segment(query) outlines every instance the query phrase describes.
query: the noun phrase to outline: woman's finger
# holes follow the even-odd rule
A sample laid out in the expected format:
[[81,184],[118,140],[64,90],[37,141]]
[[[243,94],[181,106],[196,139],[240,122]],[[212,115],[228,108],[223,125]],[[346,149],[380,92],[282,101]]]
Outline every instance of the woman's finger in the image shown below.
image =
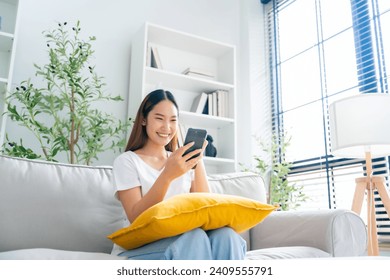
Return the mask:
[[195,144],[195,142],[191,142],[179,148],[174,152],[178,154],[181,156],[183,156],[184,153]]
[[186,160],[184,161],[187,161],[194,156],[197,157],[201,156],[203,151],[202,149],[197,149],[193,151],[192,151],[182,157]]

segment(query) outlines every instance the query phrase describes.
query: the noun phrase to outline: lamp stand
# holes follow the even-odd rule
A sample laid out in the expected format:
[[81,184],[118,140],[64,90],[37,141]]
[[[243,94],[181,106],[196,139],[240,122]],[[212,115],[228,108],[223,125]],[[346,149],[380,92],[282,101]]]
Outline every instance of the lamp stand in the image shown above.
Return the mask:
[[352,205],[352,211],[360,215],[364,197],[366,190],[367,192],[367,209],[368,251],[368,256],[378,256],[379,252],[377,232],[377,227],[375,213],[374,192],[376,189],[380,197],[388,215],[390,218],[390,200],[389,196],[385,187],[385,180],[383,176],[372,176],[372,166],[371,153],[366,151],[366,172],[367,176],[356,179],[356,187]]

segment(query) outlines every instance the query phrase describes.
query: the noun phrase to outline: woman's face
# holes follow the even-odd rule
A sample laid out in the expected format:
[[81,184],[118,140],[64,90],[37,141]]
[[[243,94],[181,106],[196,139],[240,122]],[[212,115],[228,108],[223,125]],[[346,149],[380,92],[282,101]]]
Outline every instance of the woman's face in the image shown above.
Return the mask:
[[172,102],[168,100],[164,100],[155,105],[154,107],[149,113],[146,119],[142,124],[146,126],[146,130],[148,137],[148,141],[161,146],[166,146],[170,142],[177,132],[178,124],[178,113],[176,108]]

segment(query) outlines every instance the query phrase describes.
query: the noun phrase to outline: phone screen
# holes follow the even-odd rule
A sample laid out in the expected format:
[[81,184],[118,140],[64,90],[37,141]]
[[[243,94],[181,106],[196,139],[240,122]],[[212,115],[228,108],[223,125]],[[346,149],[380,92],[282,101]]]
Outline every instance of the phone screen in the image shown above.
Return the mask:
[[[187,154],[192,151],[196,150],[197,149],[201,149],[203,145],[206,138],[207,132],[207,131],[203,129],[199,129],[189,128],[187,132],[184,144],[185,145],[191,142],[194,142],[194,145],[192,146],[187,150],[185,152],[183,155],[183,156]],[[191,159],[196,157],[200,155],[198,154],[190,158]]]

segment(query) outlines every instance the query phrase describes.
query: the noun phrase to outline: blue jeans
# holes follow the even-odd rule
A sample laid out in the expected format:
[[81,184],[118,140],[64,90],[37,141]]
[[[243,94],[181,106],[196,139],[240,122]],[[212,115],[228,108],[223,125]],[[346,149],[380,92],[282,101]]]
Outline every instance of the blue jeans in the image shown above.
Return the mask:
[[126,256],[130,259],[145,260],[240,260],[244,259],[246,251],[246,243],[244,239],[232,229],[227,227],[226,227],[214,230],[205,231],[199,228],[190,231],[180,235],[168,238],[162,239],[135,249],[129,250],[121,253],[120,256]]

